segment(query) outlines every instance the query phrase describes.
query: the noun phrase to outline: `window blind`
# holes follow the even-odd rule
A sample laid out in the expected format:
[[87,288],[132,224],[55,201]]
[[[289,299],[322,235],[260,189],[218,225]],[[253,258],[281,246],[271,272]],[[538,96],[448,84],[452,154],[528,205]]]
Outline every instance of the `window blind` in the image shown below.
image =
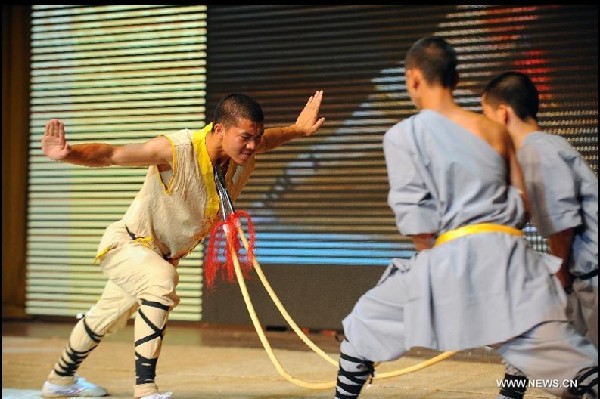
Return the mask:
[[[93,263],[101,236],[108,225],[121,218],[143,182],[147,168],[88,168],[50,161],[41,151],[41,139],[45,124],[51,118],[63,120],[69,143],[102,142],[117,144],[142,141],[183,128],[199,128],[205,118],[206,68],[206,6],[166,6],[144,5],[68,6],[34,5],[32,10],[31,113],[29,188],[28,198],[27,259],[28,266],[26,310],[29,315],[71,316],[88,310],[98,299],[106,281],[98,266]],[[172,313],[171,318],[177,320],[197,320],[201,319],[202,245],[178,266],[180,281],[178,292],[182,302]]]

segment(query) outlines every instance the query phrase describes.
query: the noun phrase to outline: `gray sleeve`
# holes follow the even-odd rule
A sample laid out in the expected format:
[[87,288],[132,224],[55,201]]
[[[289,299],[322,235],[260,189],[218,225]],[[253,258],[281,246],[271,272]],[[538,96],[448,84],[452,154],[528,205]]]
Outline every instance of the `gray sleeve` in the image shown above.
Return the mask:
[[552,234],[580,225],[582,221],[580,213],[580,205],[578,200],[577,177],[573,170],[573,163],[561,156],[559,150],[548,146],[536,147],[530,145],[522,148],[519,152],[519,160],[522,167],[530,202],[532,221],[542,236],[547,237]]
[[403,235],[409,235],[429,233],[435,233],[439,230],[438,225],[439,219],[436,204],[419,171],[416,154],[411,151],[407,136],[397,124],[385,134],[383,144],[388,176],[389,186],[388,203],[395,214],[397,227]]

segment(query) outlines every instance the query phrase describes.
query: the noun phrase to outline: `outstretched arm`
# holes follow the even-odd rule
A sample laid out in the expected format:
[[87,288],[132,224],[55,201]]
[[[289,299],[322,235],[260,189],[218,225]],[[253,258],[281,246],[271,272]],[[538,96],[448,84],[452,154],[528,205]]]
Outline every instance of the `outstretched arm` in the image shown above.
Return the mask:
[[68,145],[65,136],[64,125],[60,120],[52,119],[47,123],[42,141],[42,151],[51,159],[66,162],[73,164],[94,167],[113,166],[111,165],[129,166],[170,165],[172,158],[172,150],[170,142],[164,137],[160,136],[143,143],[137,143],[122,145],[116,145],[97,143]]
[[316,132],[321,127],[325,120],[325,117],[318,117],[322,100],[323,91],[316,91],[314,95],[309,98],[305,106],[299,115],[296,121],[293,125],[286,127],[281,127],[265,129],[260,146],[257,150],[258,153],[269,151],[297,137],[309,136]]

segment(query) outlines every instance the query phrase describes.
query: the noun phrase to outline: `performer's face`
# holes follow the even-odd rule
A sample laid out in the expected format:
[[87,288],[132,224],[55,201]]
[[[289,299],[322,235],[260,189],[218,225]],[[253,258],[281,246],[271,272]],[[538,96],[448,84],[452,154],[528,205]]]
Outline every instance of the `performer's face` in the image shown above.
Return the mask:
[[248,119],[239,119],[236,125],[224,129],[222,141],[222,148],[226,155],[232,159],[236,164],[243,165],[250,159],[260,145],[264,131],[264,127],[262,123],[254,122]]

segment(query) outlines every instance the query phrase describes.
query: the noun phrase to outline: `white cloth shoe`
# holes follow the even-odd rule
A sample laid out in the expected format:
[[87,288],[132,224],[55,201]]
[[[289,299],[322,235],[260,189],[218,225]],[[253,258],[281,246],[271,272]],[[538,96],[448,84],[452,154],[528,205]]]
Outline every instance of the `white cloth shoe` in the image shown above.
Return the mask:
[[171,399],[172,395],[172,392],[167,392],[163,393],[155,393],[151,395],[141,397],[141,398],[138,399]]
[[75,375],[75,381],[73,384],[65,386],[54,384],[48,381],[45,382],[42,388],[42,397],[46,398],[67,397],[100,397],[108,395],[107,391],[103,388],[99,386],[87,381],[83,378]]

